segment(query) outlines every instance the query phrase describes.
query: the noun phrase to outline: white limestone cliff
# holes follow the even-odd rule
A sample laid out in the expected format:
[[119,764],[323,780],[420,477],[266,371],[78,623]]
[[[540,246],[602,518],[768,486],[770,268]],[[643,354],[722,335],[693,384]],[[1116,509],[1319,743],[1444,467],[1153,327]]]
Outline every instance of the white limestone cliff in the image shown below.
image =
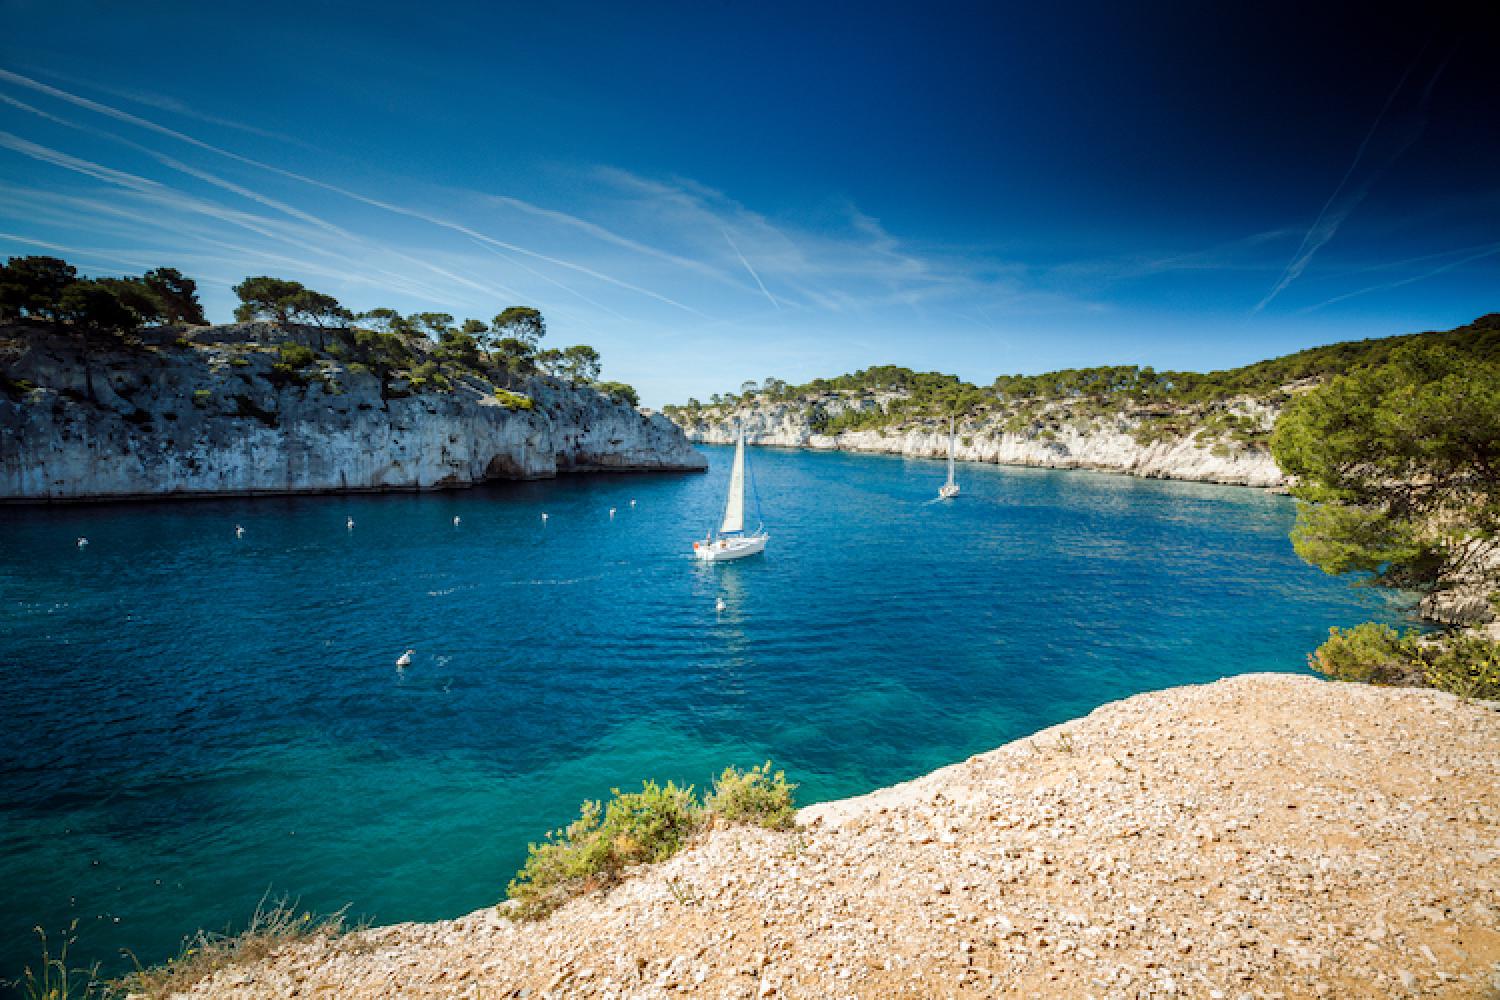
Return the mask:
[[0,348],[0,500],[54,500],[120,497],[444,488],[470,485],[490,479],[535,479],[580,470],[703,470],[707,463],[670,421],[589,389],[542,377],[525,378],[502,394],[478,377],[456,378],[450,392],[392,382],[384,394],[376,374],[324,359],[302,379],[288,383],[271,371],[278,355],[232,328],[194,332],[194,341],[94,350],[86,371],[72,339],[35,335],[9,337]]
[[[1143,417],[1124,412],[1088,417],[1070,417],[1057,405],[1022,427],[1000,414],[966,418],[957,425],[956,457],[961,461],[1056,468],[1092,469],[1141,476],[1275,488],[1285,487],[1285,477],[1263,445],[1246,443],[1205,431],[1150,439],[1142,433]],[[692,442],[732,444],[736,426],[744,427],[747,443],[754,445],[880,453],[929,458],[947,457],[948,426],[930,419],[875,429],[846,430],[829,436],[815,431],[815,413],[834,418],[853,409],[870,409],[887,403],[889,394],[863,397],[846,394],[831,394],[814,400],[798,399],[781,402],[752,401],[731,407],[708,407],[695,413],[678,409],[671,414]],[[1275,421],[1276,409],[1262,401],[1247,397],[1227,403],[1224,411],[1251,420],[1265,430]]]

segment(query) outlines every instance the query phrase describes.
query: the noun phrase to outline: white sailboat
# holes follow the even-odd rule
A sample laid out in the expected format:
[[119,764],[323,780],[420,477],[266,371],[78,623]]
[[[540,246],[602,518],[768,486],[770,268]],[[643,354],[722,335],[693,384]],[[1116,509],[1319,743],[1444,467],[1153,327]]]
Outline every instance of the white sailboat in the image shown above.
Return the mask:
[[960,489],[955,480],[955,437],[954,418],[950,417],[950,434],[948,446],[947,478],[946,483],[939,489],[939,498],[944,499],[949,499],[959,494]]
[[762,552],[768,540],[768,535],[761,526],[752,533],[745,533],[745,446],[743,429],[737,439],[725,509],[718,531],[709,533],[707,538],[693,543],[694,554],[698,559],[710,562],[725,561],[742,558]]

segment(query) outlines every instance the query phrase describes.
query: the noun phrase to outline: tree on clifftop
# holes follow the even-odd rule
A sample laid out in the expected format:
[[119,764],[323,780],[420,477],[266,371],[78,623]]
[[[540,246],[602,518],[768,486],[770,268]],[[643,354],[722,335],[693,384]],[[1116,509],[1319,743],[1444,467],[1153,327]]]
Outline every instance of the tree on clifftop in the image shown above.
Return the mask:
[[146,272],[140,280],[154,298],[163,320],[171,324],[206,325],[207,321],[201,305],[198,301],[196,283],[193,279],[185,277],[175,268],[162,267]]
[[241,302],[234,312],[235,319],[240,322],[250,322],[265,319],[282,326],[289,324],[294,310],[293,302],[298,293],[306,290],[299,282],[265,276],[247,277],[232,289]]
[[1441,591],[1474,574],[1485,574],[1500,545],[1500,363],[1447,346],[1413,345],[1397,349],[1386,363],[1354,371],[1294,400],[1279,418],[1270,446],[1281,468],[1297,479],[1292,492],[1301,502],[1292,540],[1299,556],[1330,573],[1365,572],[1377,584],[1428,591]]
[[536,357],[539,367],[548,374],[578,384],[591,384],[597,380],[602,370],[601,358],[597,350],[587,345],[575,345],[561,350],[550,349],[539,352]]
[[353,314],[342,306],[335,297],[305,287],[299,282],[267,276],[256,276],[247,278],[232,289],[242,302],[233,315],[238,322],[269,320],[279,326],[286,326],[294,322],[302,322],[322,328],[347,325],[353,318]]
[[[196,283],[173,268],[157,268],[140,276],[79,278],[75,267],[56,257],[34,256],[10,258],[0,269],[0,320],[29,319],[77,324],[81,315],[90,316],[95,330],[129,331],[143,324],[168,322],[202,324],[205,320],[196,296]],[[106,303],[105,293],[114,297],[114,304]]]
[[495,333],[501,337],[513,338],[528,345],[534,353],[539,347],[540,341],[546,337],[546,325],[541,313],[537,309],[529,307],[509,307],[493,318],[491,326]]
[[64,289],[78,279],[76,269],[62,259],[45,256],[11,257],[0,270],[0,320],[12,320],[24,317],[49,321],[59,321],[61,300]]

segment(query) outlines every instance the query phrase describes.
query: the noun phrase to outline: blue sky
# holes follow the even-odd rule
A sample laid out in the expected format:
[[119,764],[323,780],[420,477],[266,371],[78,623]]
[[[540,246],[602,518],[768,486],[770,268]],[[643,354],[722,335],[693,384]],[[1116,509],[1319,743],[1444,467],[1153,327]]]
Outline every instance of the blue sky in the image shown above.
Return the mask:
[[101,275],[172,264],[197,278],[210,318],[228,319],[237,280],[260,272],[298,279],[360,310],[380,305],[488,318],[509,304],[534,304],[548,316],[552,344],[592,343],[604,353],[606,376],[636,384],[648,404],[703,397],[771,374],[794,382],[883,362],[950,371],[987,383],[995,374],[1114,362],[1201,369],[1235,365],[1321,342],[1454,326],[1500,308],[1500,92],[1483,43],[1491,23],[1331,4],[1310,15],[1291,5],[1050,5],[804,5],[602,4],[148,3],[0,0],[0,256],[51,252]]

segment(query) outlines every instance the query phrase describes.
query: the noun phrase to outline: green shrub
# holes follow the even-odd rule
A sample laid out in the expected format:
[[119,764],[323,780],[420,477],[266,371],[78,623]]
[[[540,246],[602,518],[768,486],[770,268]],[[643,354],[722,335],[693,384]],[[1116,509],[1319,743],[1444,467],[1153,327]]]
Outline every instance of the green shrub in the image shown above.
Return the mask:
[[594,382],[594,388],[604,393],[613,401],[627,404],[633,406],[639,406],[639,397],[637,391],[629,384],[613,381]]
[[493,395],[502,405],[511,410],[534,410],[534,403],[532,399],[524,395],[518,394],[504,389],[496,388]]
[[13,379],[0,371],[0,392],[18,402],[23,396],[36,388],[36,384],[26,379]]
[[248,359],[241,357],[235,357],[228,362],[235,367],[247,367],[251,364]]
[[711,817],[778,830],[790,829],[795,824],[794,785],[786,781],[784,771],[772,773],[770,762],[746,772],[729,766],[718,779],[706,803],[700,803],[693,788],[647,781],[639,793],[623,793],[613,788],[610,802],[585,801],[578,819],[564,829],[548,833],[545,842],[529,844],[527,862],[508,885],[507,896],[515,904],[502,910],[511,919],[530,920],[542,918],[569,900],[587,892],[605,890],[620,882],[632,866],[665,860],[683,848]]
[[1433,687],[1456,694],[1463,698],[1500,699],[1500,643],[1474,635],[1459,635],[1438,644],[1430,650],[1425,650],[1423,676],[1427,683]]
[[1500,699],[1500,643],[1476,635],[1460,633],[1422,639],[1414,629],[1403,633],[1383,624],[1365,623],[1347,630],[1330,629],[1330,638],[1308,658],[1312,668],[1334,679],[1389,685],[1428,686],[1467,698]]
[[316,353],[310,348],[303,345],[290,343],[283,343],[280,347],[281,362],[294,369],[302,369],[313,365],[317,359]]
[[262,374],[266,381],[277,388],[283,388],[290,385],[306,386],[308,382],[307,377],[293,366],[284,362],[277,362],[272,364],[270,370]]
[[440,368],[437,362],[429,360],[422,363],[411,369],[409,382],[413,388],[420,389],[440,376]]
[[1387,625],[1367,622],[1345,630],[1331,627],[1328,638],[1309,658],[1309,665],[1315,670],[1335,680],[1354,681],[1385,685],[1416,685],[1422,682],[1422,673],[1418,659],[1418,635],[1413,629],[1402,633]]
[[615,885],[631,865],[664,860],[677,852],[702,825],[706,815],[691,786],[682,788],[669,781],[665,786],[647,780],[639,793],[622,793],[613,788],[614,798],[604,807],[597,800],[583,803],[579,818],[563,830],[549,833],[545,843],[528,845],[528,860],[508,886],[508,897],[518,905],[507,909],[507,915],[522,920],[541,918],[575,896]]
[[706,803],[708,810],[729,822],[753,824],[776,830],[790,829],[795,823],[794,792],[797,786],[786,782],[784,771],[771,772],[771,764],[768,760],[762,766],[743,771],[733,767],[727,767],[716,781]]

